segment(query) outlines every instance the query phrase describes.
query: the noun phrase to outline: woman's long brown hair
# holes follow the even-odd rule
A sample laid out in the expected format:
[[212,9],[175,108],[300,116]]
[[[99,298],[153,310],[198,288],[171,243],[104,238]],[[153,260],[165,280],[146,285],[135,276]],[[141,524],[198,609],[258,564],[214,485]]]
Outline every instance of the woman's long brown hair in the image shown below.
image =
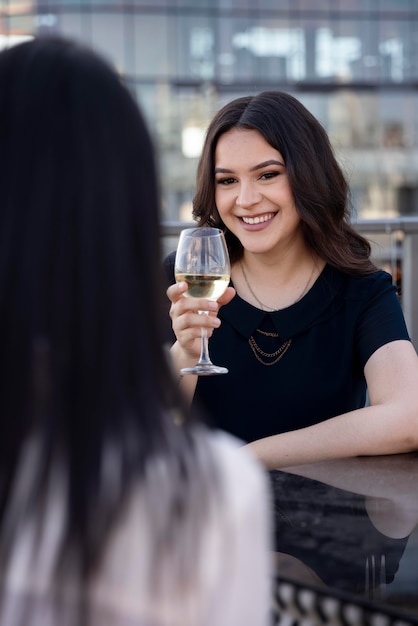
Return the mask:
[[296,207],[300,217],[306,242],[315,253],[332,266],[351,274],[369,274],[377,269],[370,259],[371,244],[350,225],[349,188],[345,177],[338,163],[326,132],[317,119],[295,98],[289,94],[277,91],[267,91],[258,95],[238,98],[225,105],[215,116],[209,126],[197,173],[197,190],[194,200],[193,214],[199,225],[211,225],[224,229],[232,261],[238,260],[243,254],[242,244],[223,224],[215,204],[215,184],[214,171],[216,146],[220,136],[233,128],[251,129],[259,131],[269,144],[281,153],[285,163]]

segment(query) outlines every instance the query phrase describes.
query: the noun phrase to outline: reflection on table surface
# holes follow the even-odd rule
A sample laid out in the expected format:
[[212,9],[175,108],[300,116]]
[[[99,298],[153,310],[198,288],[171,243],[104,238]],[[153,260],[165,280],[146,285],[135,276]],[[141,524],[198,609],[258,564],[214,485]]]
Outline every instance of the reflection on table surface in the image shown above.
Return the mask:
[[[276,561],[279,585],[285,582],[295,583],[295,589],[310,590],[320,596],[338,598],[346,604],[350,601],[371,611],[391,615],[392,621],[380,623],[401,623],[394,618],[403,619],[405,624],[418,624],[418,453],[379,457],[362,457],[324,462],[272,471],[270,475],[274,504]],[[311,624],[332,622],[319,619]],[[349,621],[340,623],[357,623]]]

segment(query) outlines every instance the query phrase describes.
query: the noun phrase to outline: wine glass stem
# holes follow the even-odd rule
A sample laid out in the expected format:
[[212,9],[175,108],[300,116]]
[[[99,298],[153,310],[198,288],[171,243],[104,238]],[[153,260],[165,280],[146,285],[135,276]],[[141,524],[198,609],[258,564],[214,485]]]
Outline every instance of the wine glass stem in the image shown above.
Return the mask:
[[[207,331],[206,327],[201,327],[201,352],[199,360],[197,365],[211,365],[212,363],[209,357],[208,340]],[[199,311],[199,314],[204,315],[208,315],[208,311]]]

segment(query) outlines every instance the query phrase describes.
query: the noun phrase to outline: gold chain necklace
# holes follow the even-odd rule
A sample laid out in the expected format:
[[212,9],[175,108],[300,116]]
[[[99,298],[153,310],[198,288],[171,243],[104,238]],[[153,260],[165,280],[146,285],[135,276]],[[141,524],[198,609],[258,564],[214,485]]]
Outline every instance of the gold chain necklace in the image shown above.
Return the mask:
[[[263,351],[256,341],[253,335],[251,335],[248,341],[250,347],[257,360],[264,366],[270,366],[274,365],[281,360],[289,348],[292,342],[291,338],[282,343],[276,351],[269,353]],[[249,282],[242,260],[240,260],[240,267],[246,284],[251,294],[263,311],[272,312],[277,310],[266,305],[261,302],[254,292]],[[308,290],[308,288],[315,270],[315,264],[313,264],[312,269],[307,282],[300,296],[291,304],[295,304],[302,299]],[[279,338],[279,334],[274,332],[269,332],[256,329],[256,332],[268,337]],[[264,360],[263,357],[269,359],[269,361]]]
[[[262,310],[269,312],[273,312],[279,309],[273,308],[262,303],[256,295],[253,290],[249,282],[247,275],[245,271],[244,265],[242,259],[239,261],[242,274],[244,278],[246,284],[251,294],[256,301],[260,306]],[[307,282],[304,287],[301,293],[298,297],[290,306],[294,305],[302,299],[307,292],[315,269],[315,262],[312,266],[312,269]]]
[[[276,364],[285,354],[289,348],[291,344],[292,340],[291,338],[281,344],[277,350],[271,353],[268,353],[262,350],[255,340],[253,335],[251,335],[248,341],[250,347],[254,355],[258,361],[262,364],[266,366],[271,366]],[[273,332],[266,332],[256,328],[256,332],[257,332],[263,335],[278,338],[280,334]],[[271,361],[266,361],[261,357],[265,357],[269,359],[274,359]]]

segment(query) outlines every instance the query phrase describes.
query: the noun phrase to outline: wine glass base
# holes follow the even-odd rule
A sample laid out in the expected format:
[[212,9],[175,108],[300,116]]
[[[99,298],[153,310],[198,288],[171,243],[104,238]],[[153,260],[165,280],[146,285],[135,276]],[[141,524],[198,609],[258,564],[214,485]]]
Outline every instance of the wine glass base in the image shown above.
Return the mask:
[[181,375],[185,375],[192,374],[200,376],[206,376],[224,374],[228,374],[228,369],[224,367],[213,365],[215,364],[199,365],[199,364],[189,368],[184,368],[180,370]]

